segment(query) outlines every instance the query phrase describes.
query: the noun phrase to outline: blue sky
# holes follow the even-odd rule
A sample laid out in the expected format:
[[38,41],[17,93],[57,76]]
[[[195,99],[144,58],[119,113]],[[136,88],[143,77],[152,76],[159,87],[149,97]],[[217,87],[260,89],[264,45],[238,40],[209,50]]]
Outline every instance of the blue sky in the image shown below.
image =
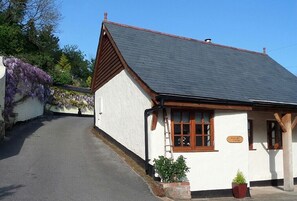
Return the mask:
[[69,44],[76,45],[85,53],[87,58],[95,57],[97,49],[101,25],[105,11],[108,13],[108,20],[115,22],[139,27],[192,38],[200,40],[207,38],[211,38],[213,43],[260,52],[265,46],[267,50],[267,54],[290,71],[297,75],[297,0],[186,0],[91,0],[58,0],[58,4],[63,17],[60,23],[57,34],[60,39],[60,45],[63,46]]

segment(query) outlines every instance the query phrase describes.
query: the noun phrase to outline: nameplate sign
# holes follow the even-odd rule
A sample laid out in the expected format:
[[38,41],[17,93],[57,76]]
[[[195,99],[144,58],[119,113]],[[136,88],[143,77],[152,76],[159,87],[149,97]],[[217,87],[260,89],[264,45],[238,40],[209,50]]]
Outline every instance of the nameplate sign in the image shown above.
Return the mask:
[[241,136],[228,136],[227,139],[228,142],[231,143],[242,143],[243,141],[243,137]]

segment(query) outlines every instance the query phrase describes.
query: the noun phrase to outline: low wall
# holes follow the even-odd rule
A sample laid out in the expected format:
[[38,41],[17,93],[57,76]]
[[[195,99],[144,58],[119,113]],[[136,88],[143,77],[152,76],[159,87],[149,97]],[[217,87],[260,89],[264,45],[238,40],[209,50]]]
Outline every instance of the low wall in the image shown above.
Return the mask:
[[41,102],[36,98],[27,98],[26,100],[16,105],[14,109],[14,113],[16,113],[16,117],[15,118],[14,123],[28,120],[39,116],[43,115],[44,111],[44,104]]
[[[78,108],[76,107],[68,107],[70,108],[62,107],[61,108],[51,105],[47,104],[45,108],[46,108],[46,110],[53,112],[59,113],[70,114],[78,114]],[[81,109],[81,114],[84,115],[94,115],[94,110],[84,109],[82,111]]]

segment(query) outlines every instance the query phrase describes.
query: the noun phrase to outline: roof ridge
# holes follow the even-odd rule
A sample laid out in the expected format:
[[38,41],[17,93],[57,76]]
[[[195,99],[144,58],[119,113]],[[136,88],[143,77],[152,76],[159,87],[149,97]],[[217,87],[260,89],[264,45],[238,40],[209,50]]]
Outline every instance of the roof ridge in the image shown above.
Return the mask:
[[167,36],[184,40],[198,42],[209,45],[211,45],[226,48],[232,49],[245,52],[267,56],[267,54],[265,53],[255,51],[239,48],[234,47],[225,45],[223,45],[215,43],[211,43],[200,40],[187,37],[181,36],[176,35],[162,32],[149,29],[137,27],[135,26],[128,25],[105,20],[103,23],[107,23],[123,27],[148,32],[157,34]]

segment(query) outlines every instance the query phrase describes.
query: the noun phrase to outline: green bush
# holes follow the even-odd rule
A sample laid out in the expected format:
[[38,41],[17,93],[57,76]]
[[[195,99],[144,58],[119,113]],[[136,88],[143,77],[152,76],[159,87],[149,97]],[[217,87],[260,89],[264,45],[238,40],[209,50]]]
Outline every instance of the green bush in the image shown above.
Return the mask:
[[244,174],[239,170],[238,170],[236,175],[234,179],[233,178],[233,183],[240,184],[245,184],[246,182],[246,180]]
[[160,155],[158,159],[154,159],[154,166],[155,170],[159,175],[162,181],[163,182],[167,183],[172,182],[179,182],[183,181],[186,176],[186,173],[189,172],[189,167],[187,167],[185,160],[185,159],[182,155],[178,157],[176,161],[170,158],[170,159]]

